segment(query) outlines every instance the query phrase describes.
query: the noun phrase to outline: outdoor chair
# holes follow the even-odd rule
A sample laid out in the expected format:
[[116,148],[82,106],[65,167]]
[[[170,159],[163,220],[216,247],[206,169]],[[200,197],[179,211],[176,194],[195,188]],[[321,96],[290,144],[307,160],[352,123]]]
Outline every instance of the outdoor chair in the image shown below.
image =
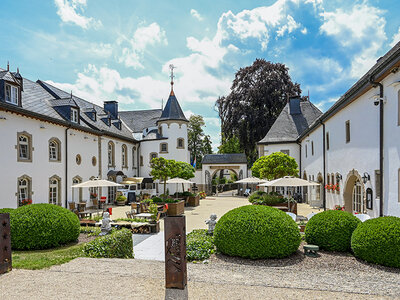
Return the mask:
[[130,219],[133,219],[133,215],[131,211],[126,211],[125,214],[126,212],[126,217]]
[[74,211],[76,209],[76,205],[75,202],[68,202],[69,206],[69,210]]
[[286,212],[287,216],[288,214],[296,223],[297,217],[297,215],[293,213],[289,212]]
[[248,196],[250,195],[251,190],[250,189],[246,189],[243,195],[247,197]]
[[355,214],[355,218],[356,216],[361,222],[365,222],[367,220],[372,218],[367,214]]

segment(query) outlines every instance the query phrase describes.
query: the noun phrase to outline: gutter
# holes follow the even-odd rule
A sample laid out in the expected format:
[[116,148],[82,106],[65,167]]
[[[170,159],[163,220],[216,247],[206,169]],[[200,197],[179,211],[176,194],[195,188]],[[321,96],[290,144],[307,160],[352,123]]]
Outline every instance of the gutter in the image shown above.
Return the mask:
[[326,177],[326,148],[325,129],[325,125],[321,119],[320,122],[323,128],[322,133],[323,147],[323,206],[324,212],[326,209],[326,190],[324,187],[325,187]]
[[302,177],[301,173],[302,175],[302,167],[301,169],[302,165],[301,163],[302,161],[302,151],[301,142],[298,141],[296,142],[299,146],[299,159],[300,157],[299,162],[299,177],[300,179]]
[[383,100],[384,94],[384,90],[383,85],[379,82],[374,81],[373,75],[369,80],[369,81],[374,88],[378,86],[380,91],[379,96],[379,159],[380,181],[380,188],[379,211],[379,215],[381,218],[384,214],[383,211],[384,197],[383,188],[384,188],[383,184],[384,176],[384,124],[384,104]]
[[140,177],[140,153],[139,149],[140,151],[140,145],[142,144],[138,143],[137,152],[137,176]]
[[71,127],[72,126],[68,126],[65,130],[65,208],[68,208],[68,131]]

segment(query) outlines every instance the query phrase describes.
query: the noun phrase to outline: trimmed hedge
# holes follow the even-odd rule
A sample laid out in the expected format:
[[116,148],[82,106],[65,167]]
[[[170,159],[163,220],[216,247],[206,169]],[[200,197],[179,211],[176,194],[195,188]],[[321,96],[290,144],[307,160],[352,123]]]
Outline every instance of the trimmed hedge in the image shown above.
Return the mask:
[[65,208],[56,205],[48,204],[33,204],[20,207],[12,211],[10,215],[11,219],[11,238],[12,248],[16,250],[30,250],[51,248],[59,246],[66,243],[76,241],[80,232],[80,225],[78,217],[72,212]]
[[83,251],[85,256],[95,258],[133,258],[133,247],[132,234],[130,230],[126,229],[117,230],[113,229],[112,233],[104,236],[99,237],[92,241],[85,244]]
[[10,215],[10,219],[11,217],[11,213],[15,211],[15,209],[11,208],[2,208],[4,209],[0,209],[0,213],[9,213]]
[[223,215],[217,223],[214,233],[214,241],[218,251],[231,256],[236,256],[254,259],[265,258],[280,258],[288,256],[297,251],[301,241],[300,233],[297,225],[289,215],[273,207],[254,205],[249,205],[236,208]]
[[360,220],[350,213],[345,211],[329,210],[314,215],[307,223],[305,229],[305,238],[307,243],[317,245],[322,249],[330,251],[336,251],[345,252],[350,250],[351,246],[351,237],[353,232],[361,222]]
[[368,262],[379,264],[387,266],[400,268],[400,218],[391,216],[381,217],[374,219],[370,219],[359,225],[353,233],[351,240],[351,247],[355,256]]
[[186,246],[186,253],[188,261],[199,261],[207,259],[215,252],[215,248],[213,240],[213,236],[207,235],[207,230],[203,229],[196,229],[191,232],[187,235]]

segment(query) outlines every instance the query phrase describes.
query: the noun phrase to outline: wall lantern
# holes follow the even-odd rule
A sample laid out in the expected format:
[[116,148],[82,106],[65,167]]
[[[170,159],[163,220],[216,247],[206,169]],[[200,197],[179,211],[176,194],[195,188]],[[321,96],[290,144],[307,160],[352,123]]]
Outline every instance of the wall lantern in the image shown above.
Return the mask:
[[339,173],[337,173],[336,176],[336,181],[339,182],[342,180],[342,175]]
[[364,185],[366,183],[368,182],[366,181],[370,181],[370,175],[366,172],[365,171],[362,178],[363,180]]

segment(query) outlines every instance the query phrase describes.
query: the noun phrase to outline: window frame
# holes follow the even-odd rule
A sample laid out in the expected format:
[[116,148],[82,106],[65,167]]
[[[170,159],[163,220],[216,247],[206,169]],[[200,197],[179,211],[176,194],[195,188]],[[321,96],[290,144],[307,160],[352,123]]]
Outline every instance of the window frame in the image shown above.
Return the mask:
[[[185,143],[184,138],[177,138],[177,147],[175,148],[180,149],[185,149]],[[180,146],[179,144],[181,141],[182,145]]]
[[[32,178],[26,175],[20,176],[22,177],[17,178],[17,194],[16,192],[17,200],[17,207],[21,206],[22,204],[22,200],[29,199],[33,200],[32,199],[32,193],[33,195],[32,188]],[[26,194],[24,199],[21,196],[21,187],[22,188],[26,189],[25,194]],[[20,182],[23,180],[27,181],[26,182],[26,185],[22,187],[20,186]]]
[[330,145],[329,132],[326,132],[326,150],[328,151],[330,149]]
[[126,144],[123,144],[121,147],[121,156],[122,164],[122,168],[128,168],[128,161],[127,152],[127,148]]
[[[25,131],[21,132],[17,132],[17,144],[15,147],[17,151],[17,162],[32,162],[33,152],[34,148],[32,146],[32,135]],[[21,157],[21,150],[23,145],[27,147],[26,148],[27,157]],[[22,137],[26,137],[27,141],[21,143],[20,138]]]
[[[168,143],[160,143],[160,153],[168,153]],[[166,146],[166,150],[163,150],[163,146],[165,145]]]
[[79,109],[75,108],[76,107],[71,107],[71,113],[70,118],[71,122],[79,124]]
[[[156,152],[151,152],[149,155],[149,160],[150,164],[153,158],[158,158],[158,153]],[[156,157],[153,157],[154,156]]]
[[311,152],[312,156],[314,156],[314,144],[312,140],[311,143],[311,150],[312,154]]
[[114,142],[110,141],[109,141],[107,145],[108,149],[107,147],[108,163],[108,167],[115,167],[115,146]]
[[[73,185],[77,184],[82,183],[82,178],[80,176],[76,176],[72,178],[72,185]],[[83,198],[83,190],[82,188],[78,188],[78,202],[79,202],[81,202]],[[74,198],[75,196],[75,191],[73,191],[72,196],[72,200],[73,202],[77,202]]]
[[[54,137],[50,139],[48,143],[49,151],[49,162],[60,162],[61,160],[61,143],[59,139]],[[51,144],[53,143],[55,144],[55,148],[54,152],[56,156],[53,159],[52,155]]]
[[380,199],[381,195],[380,186],[380,170],[375,170],[374,175],[375,173],[375,197],[376,199]]
[[[5,96],[5,102],[10,104],[17,105],[19,104],[19,87],[9,84],[6,83],[4,88]],[[11,89],[10,90],[10,94],[8,97],[7,88]],[[11,100],[15,99],[15,102]],[[14,96],[16,97],[13,97]]]
[[[61,178],[56,175],[53,175],[53,176],[49,178],[49,190],[48,188],[49,194],[48,203],[50,204],[59,205],[60,207],[61,203]],[[55,197],[56,203],[53,203],[54,197],[53,199],[55,193]],[[55,183],[53,182],[54,180],[55,182]],[[55,192],[54,190],[55,188]]]
[[351,140],[351,133],[350,120],[347,120],[345,123],[345,133],[346,143],[349,143]]

